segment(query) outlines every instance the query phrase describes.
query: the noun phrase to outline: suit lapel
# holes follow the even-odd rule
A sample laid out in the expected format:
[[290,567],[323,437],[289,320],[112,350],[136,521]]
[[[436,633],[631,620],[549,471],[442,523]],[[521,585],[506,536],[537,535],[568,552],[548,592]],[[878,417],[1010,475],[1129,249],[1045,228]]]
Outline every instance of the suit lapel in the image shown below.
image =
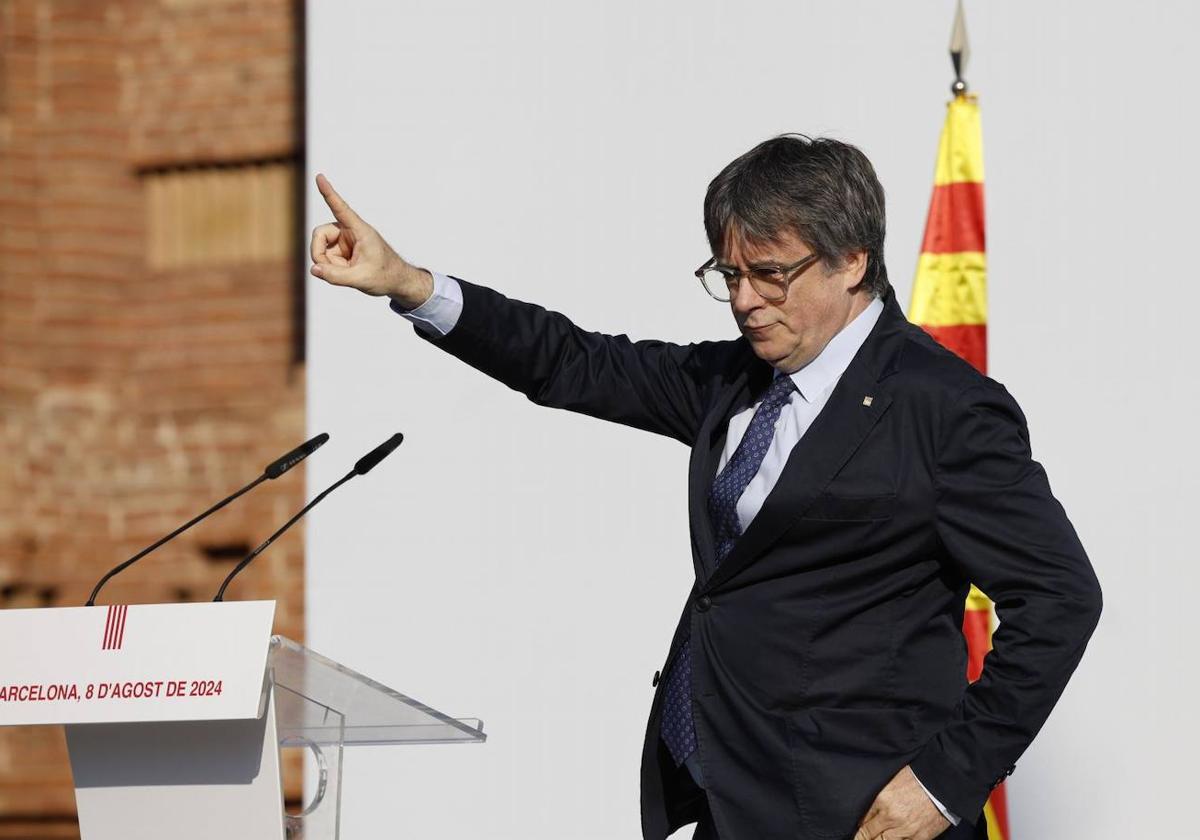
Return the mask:
[[708,510],[707,499],[725,441],[729,419],[739,410],[752,402],[751,395],[768,386],[771,376],[770,368],[759,363],[747,346],[746,353],[748,362],[726,387],[709,413],[692,450],[689,466],[689,521],[696,561],[696,576],[701,582],[711,575],[716,566],[715,538]]
[[[744,534],[740,537],[727,558],[716,568],[714,540],[705,502],[713,476],[711,469],[699,496],[694,482],[691,489],[692,529],[696,534],[698,506],[707,540],[706,574],[701,589],[708,592],[730,579],[771,546],[802,515],[854,453],[890,406],[892,398],[886,379],[895,368],[905,321],[892,292],[885,299],[885,309],[868,338],[838,382],[825,406],[790,454],[778,481]],[[722,442],[728,418],[719,420]]]

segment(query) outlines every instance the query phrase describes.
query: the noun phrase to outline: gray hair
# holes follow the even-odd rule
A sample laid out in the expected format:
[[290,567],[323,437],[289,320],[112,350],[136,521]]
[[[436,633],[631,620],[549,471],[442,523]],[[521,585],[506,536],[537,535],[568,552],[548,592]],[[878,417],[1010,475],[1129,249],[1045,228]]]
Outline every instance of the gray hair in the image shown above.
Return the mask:
[[727,165],[709,185],[704,202],[704,223],[713,254],[721,255],[732,232],[754,243],[770,242],[786,229],[792,231],[832,268],[839,268],[845,255],[861,250],[867,254],[867,266],[861,285],[875,296],[881,296],[890,288],[883,256],[885,232],[885,202],[883,189],[868,158],[855,146],[832,139],[789,134],[766,140]]

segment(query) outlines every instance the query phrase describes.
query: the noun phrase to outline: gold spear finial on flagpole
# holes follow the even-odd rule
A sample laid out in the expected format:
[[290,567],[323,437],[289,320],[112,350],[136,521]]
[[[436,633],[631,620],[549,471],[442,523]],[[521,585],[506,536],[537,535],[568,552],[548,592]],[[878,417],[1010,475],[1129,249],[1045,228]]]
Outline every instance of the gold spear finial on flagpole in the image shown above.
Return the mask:
[[962,0],[958,0],[950,43],[950,54],[955,74],[955,80],[952,85],[952,92],[956,97],[965,95],[967,90],[967,84],[963,77],[969,56],[969,48]]

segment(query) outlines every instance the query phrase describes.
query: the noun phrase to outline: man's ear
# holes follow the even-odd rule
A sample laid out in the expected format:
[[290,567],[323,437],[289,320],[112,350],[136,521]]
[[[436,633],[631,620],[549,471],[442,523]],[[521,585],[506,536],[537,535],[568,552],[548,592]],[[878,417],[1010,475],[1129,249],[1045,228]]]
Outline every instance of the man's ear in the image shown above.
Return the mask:
[[842,265],[838,272],[843,282],[843,287],[848,291],[859,285],[865,275],[868,264],[868,254],[864,251],[853,251],[842,256]]

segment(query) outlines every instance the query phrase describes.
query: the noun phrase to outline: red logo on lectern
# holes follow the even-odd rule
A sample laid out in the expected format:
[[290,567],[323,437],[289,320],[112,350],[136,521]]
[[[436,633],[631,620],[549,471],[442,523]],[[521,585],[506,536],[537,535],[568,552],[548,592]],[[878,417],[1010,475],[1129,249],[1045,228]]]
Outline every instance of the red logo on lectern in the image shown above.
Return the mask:
[[102,646],[103,650],[118,650],[122,648],[128,606],[124,605],[113,605],[108,607],[108,612]]

